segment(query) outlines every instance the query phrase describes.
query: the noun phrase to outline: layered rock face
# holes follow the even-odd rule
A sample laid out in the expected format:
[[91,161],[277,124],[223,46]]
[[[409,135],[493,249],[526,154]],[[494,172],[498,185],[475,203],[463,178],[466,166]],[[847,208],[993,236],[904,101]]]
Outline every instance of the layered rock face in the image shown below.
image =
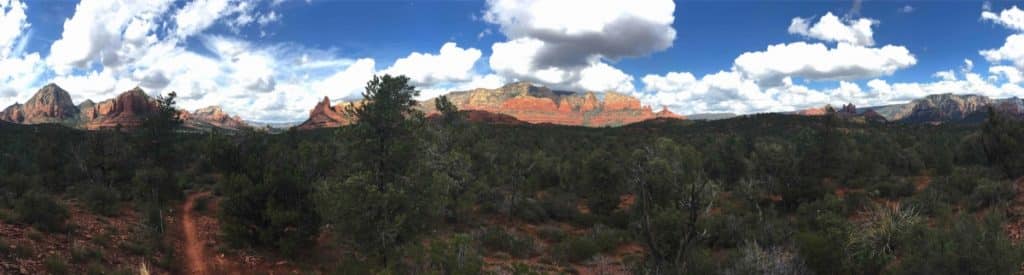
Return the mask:
[[[603,94],[604,100],[599,99],[599,95],[593,92],[581,93],[551,90],[545,87],[540,87],[524,82],[518,82],[496,89],[478,89],[467,91],[448,93],[449,100],[462,110],[475,110],[507,115],[526,122],[595,127],[623,125],[660,117],[684,118],[667,110],[657,113],[652,112],[650,107],[642,105],[638,99],[624,94],[609,92]],[[427,114],[434,112],[432,100],[428,100],[425,104],[421,104]]]
[[[481,112],[505,115],[517,121],[538,124],[551,124],[596,127],[623,125],[660,117],[680,119],[686,118],[664,109],[657,114],[634,97],[613,92],[603,93],[604,100],[599,99],[599,95],[593,92],[581,93],[557,91],[523,82],[518,82],[496,89],[478,89],[448,93],[447,98],[461,110],[470,111],[468,119],[472,120],[476,118],[489,121],[493,120],[505,123],[514,123],[513,121],[497,116],[482,115]],[[355,120],[344,113],[344,107],[354,104],[345,102],[331,107],[329,98],[324,98],[310,113],[310,118],[298,127],[301,129],[310,129],[336,127],[352,123]],[[437,113],[432,99],[419,103],[418,108],[429,116]]]
[[1013,98],[994,100],[984,96],[973,95],[938,94],[940,95],[931,95],[921,99],[914,100],[910,103],[870,108],[891,121],[898,121],[908,123],[924,123],[935,124],[951,122],[958,123],[979,123],[984,121],[987,116],[988,108],[991,107],[998,112],[1003,113],[1015,118],[1024,118],[1024,103],[1018,98]]
[[214,128],[233,130],[239,130],[249,128],[249,125],[242,121],[240,117],[236,116],[232,116],[223,111],[220,106],[211,106],[199,109],[198,109],[190,113],[184,111],[180,112],[179,117],[185,123],[187,127],[199,129]]
[[359,103],[344,102],[334,106],[332,106],[329,98],[324,96],[324,99],[320,102],[310,111],[310,115],[308,119],[297,127],[300,129],[305,130],[321,128],[330,128],[344,126],[352,123],[355,119],[346,113],[345,110],[348,107]]
[[81,113],[86,114],[92,114],[89,116],[82,117],[83,128],[93,130],[119,127],[130,128],[136,128],[142,125],[145,117],[158,111],[158,107],[156,101],[143,92],[140,88],[135,88],[119,95],[115,98],[104,101],[94,105],[91,110],[86,110]]
[[[68,92],[54,84],[48,84],[40,90],[24,104],[15,104],[6,108],[0,115],[0,120],[20,124],[60,123],[68,126],[91,130],[121,127],[126,128],[133,128],[141,126],[146,117],[158,112],[158,103],[138,87],[121,94],[114,98],[97,103],[87,100],[78,105],[74,105]],[[181,112],[186,127],[190,127],[199,129],[220,128],[235,130],[248,127],[238,116],[231,117],[218,107],[207,107],[191,113]]]
[[54,84],[49,84],[37,91],[37,93],[24,104],[15,104],[5,109],[0,115],[0,119],[10,122],[28,124],[53,123],[60,123],[77,116],[79,110],[73,103],[70,96],[67,91]]

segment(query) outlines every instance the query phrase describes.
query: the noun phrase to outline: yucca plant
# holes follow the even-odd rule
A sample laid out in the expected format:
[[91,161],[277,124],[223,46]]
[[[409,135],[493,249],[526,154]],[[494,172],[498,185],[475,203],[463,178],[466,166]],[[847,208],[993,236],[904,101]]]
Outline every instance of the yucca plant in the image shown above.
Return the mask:
[[872,267],[879,268],[884,265],[896,255],[900,242],[922,219],[914,207],[902,206],[898,203],[891,204],[875,204],[866,213],[865,219],[858,224],[858,229],[851,232],[847,245],[848,254],[854,266]]

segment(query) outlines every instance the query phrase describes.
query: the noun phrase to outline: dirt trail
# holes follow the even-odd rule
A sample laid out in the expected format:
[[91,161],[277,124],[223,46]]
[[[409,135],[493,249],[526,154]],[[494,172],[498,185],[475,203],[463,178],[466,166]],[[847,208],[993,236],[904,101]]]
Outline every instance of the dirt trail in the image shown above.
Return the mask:
[[209,192],[199,192],[190,194],[186,197],[181,213],[181,224],[185,242],[183,246],[186,264],[185,265],[187,274],[207,274],[207,265],[204,250],[204,244],[199,235],[196,226],[193,210],[195,202],[198,198],[205,196],[210,196]]
[[1010,222],[1007,227],[1008,234],[1011,240],[1015,242],[1020,242],[1024,237],[1024,176],[1015,180],[1014,187],[1015,195],[1013,201],[1007,210],[1008,214],[1010,217]]

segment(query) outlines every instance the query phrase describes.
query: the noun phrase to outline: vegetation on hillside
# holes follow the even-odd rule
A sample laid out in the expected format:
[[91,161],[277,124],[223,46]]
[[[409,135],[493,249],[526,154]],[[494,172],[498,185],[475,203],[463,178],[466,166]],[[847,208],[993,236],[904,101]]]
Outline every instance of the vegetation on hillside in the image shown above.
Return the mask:
[[[540,125],[491,125],[468,122],[444,96],[435,103],[441,117],[427,118],[414,107],[417,92],[406,77],[380,76],[367,83],[363,105],[346,110],[360,119],[356,124],[342,128],[272,134],[250,131],[231,135],[215,132],[200,134],[173,131],[180,123],[171,111],[158,113],[140,130],[77,131],[54,125],[0,127],[0,208],[5,223],[27,224],[46,232],[67,232],[65,201],[74,200],[103,215],[116,216],[121,206],[136,209],[145,221],[145,233],[158,236],[167,232],[163,218],[187,189],[212,189],[218,193],[222,235],[234,249],[251,249],[301,262],[323,271],[354,274],[478,274],[487,271],[546,272],[614,266],[619,271],[641,274],[1006,274],[1016,272],[1024,260],[1024,249],[1010,235],[1022,232],[1015,180],[1024,175],[1024,124],[992,114],[984,125],[899,125],[845,121],[831,112],[821,117],[763,114],[709,122],[657,120],[610,129]],[[146,246],[167,250],[158,237]],[[161,100],[162,106],[173,107],[173,94]],[[334,255],[331,261],[318,260],[313,254]],[[0,261],[17,256],[4,252]]]

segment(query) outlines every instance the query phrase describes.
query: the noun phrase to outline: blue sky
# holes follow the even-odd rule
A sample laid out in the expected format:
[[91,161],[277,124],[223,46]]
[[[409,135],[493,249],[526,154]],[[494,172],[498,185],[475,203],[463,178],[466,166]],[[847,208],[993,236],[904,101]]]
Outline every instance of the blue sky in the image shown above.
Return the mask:
[[877,105],[903,102],[934,93],[971,93],[998,97],[1023,96],[1024,47],[1024,1],[900,1],[896,0],[770,1],[567,0],[563,1],[508,0],[466,1],[188,0],[112,1],[0,0],[0,68],[0,106],[26,101],[40,86],[53,81],[71,92],[76,103],[86,99],[103,100],[138,85],[152,94],[178,91],[182,107],[193,109],[216,104],[251,121],[300,121],[314,104],[325,96],[337,101],[355,99],[369,76],[385,73],[410,75],[427,98],[455,90],[497,87],[513,81],[527,81],[565,90],[630,93],[656,108],[664,106],[683,114],[714,112],[748,113],[791,110],[850,102],[860,105]]

